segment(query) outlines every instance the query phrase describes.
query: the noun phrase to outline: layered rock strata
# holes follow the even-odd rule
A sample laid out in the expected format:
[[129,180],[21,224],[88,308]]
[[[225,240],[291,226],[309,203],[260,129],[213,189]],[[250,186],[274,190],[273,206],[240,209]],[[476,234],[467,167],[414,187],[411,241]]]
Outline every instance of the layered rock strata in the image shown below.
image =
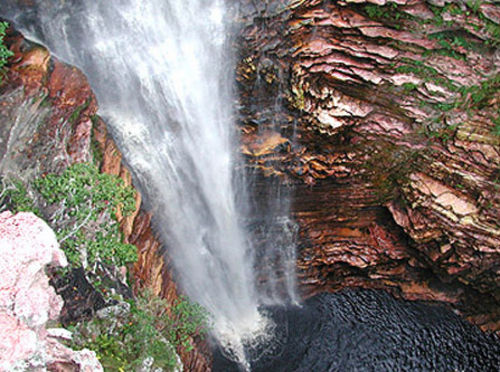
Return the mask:
[[354,286],[383,288],[407,299],[447,303],[484,329],[500,331],[499,292],[500,227],[499,168],[500,163],[499,110],[500,95],[499,6],[490,0],[473,7],[461,1],[398,0],[394,1],[305,1],[265,1],[257,7],[248,6],[253,18],[241,31],[241,56],[237,76],[242,97],[242,150],[251,169],[259,169],[263,178],[275,175],[294,188],[293,213],[300,226],[299,258],[298,263],[303,291],[308,293]]

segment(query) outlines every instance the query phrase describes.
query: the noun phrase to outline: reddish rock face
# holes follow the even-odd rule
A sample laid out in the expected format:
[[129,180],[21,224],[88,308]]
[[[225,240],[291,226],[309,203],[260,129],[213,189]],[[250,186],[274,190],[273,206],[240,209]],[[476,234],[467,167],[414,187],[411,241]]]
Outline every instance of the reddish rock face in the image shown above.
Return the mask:
[[[98,161],[102,172],[119,176],[126,185],[132,185],[131,174],[122,162],[122,157],[114,142],[107,132],[105,123],[97,115],[97,102],[84,74],[76,68],[65,64],[52,57],[45,48],[28,42],[20,35],[11,31],[6,40],[15,54],[8,69],[8,78],[1,91],[3,100],[0,109],[0,118],[5,118],[7,124],[17,113],[17,108],[25,109],[34,115],[26,118],[24,136],[14,139],[19,151],[0,146],[0,173],[3,165],[11,170],[17,168],[22,170],[31,169],[33,174],[39,175],[60,171],[77,162]],[[137,192],[136,199],[137,211],[124,218],[119,211],[118,216],[125,242],[137,245],[139,260],[131,270],[135,278],[134,289],[139,290],[144,286],[148,286],[171,303],[180,297],[171,273],[160,249],[160,245],[150,226],[151,216],[140,211],[141,197]],[[200,347],[188,352],[179,350],[185,369],[191,371],[206,371],[210,369],[209,358],[199,350],[207,347],[200,342]],[[65,365],[64,359],[57,359],[48,366],[52,370],[67,370],[64,368],[73,368],[73,364]],[[55,342],[49,346],[62,355],[66,351],[60,350]],[[15,128],[5,128],[9,139]]]
[[[249,167],[260,169],[263,175],[276,175],[295,188],[293,211],[300,228],[298,265],[303,289],[306,294],[352,286],[383,288],[407,299],[448,303],[484,329],[500,331],[498,262],[500,258],[500,201],[498,189],[500,158],[500,138],[498,134],[499,86],[498,24],[494,17],[500,7],[489,0],[477,10],[460,3],[413,1],[357,1],[331,2],[307,0],[295,2],[274,1],[259,10],[260,17],[241,31],[242,56],[237,74],[242,100],[242,123],[243,151]],[[277,137],[284,146],[274,146]]]
[[[242,96],[242,152],[248,167],[260,169],[263,176],[277,176],[295,187],[292,210],[300,228],[298,268],[304,295],[356,286],[386,289],[403,298],[449,304],[485,329],[500,330],[498,283],[499,235],[499,139],[492,132],[499,105],[498,82],[493,79],[498,74],[499,58],[494,46],[490,25],[484,18],[494,21],[498,6],[489,1],[473,12],[455,4],[442,11],[422,0],[404,1],[379,11],[366,5],[393,3],[383,0],[332,2],[305,0],[299,1],[269,1],[257,3],[261,15],[242,31],[242,56],[237,75]],[[91,133],[102,157],[101,170],[131,179],[113,142],[96,114],[96,101],[82,73],[51,58],[44,48],[28,44],[19,36],[12,35],[7,39],[16,53],[9,74],[9,86],[1,88],[12,92],[12,107],[34,98],[38,108],[50,103],[45,123],[33,138],[33,146],[22,154],[32,163],[36,158],[40,173],[61,169],[74,162],[91,159]],[[177,292],[158,240],[154,238],[148,214],[138,213],[121,221],[126,240],[137,245],[140,259],[134,268],[137,288],[146,284],[168,299],[176,299]],[[187,370],[208,371],[207,359],[197,350],[182,357]],[[41,143],[50,145],[43,153],[33,150]],[[457,32],[461,39],[454,40],[450,31]]]
[[[39,173],[58,171],[76,162],[87,162],[92,159],[91,148],[92,119],[97,113],[97,102],[84,74],[74,67],[65,64],[51,57],[48,51],[41,46],[28,42],[19,34],[12,32],[6,37],[6,41],[14,53],[8,71],[7,91],[3,94],[13,95],[13,99],[9,103],[12,108],[20,107],[27,102],[34,102],[30,108],[34,115],[39,115],[39,122],[31,129],[33,138],[30,147],[26,147],[24,155],[29,159],[36,157],[38,161]],[[11,93],[17,90],[17,94]]]

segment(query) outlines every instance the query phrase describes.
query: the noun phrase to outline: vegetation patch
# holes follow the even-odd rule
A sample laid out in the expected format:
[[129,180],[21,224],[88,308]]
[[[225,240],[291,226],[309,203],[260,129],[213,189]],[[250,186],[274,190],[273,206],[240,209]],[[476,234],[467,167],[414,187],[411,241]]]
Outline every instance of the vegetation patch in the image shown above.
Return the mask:
[[99,261],[108,265],[122,266],[137,259],[135,246],[123,243],[116,214],[120,210],[123,215],[127,216],[135,210],[135,192],[132,187],[124,186],[123,180],[111,175],[100,173],[94,165],[86,163],[79,163],[69,167],[61,175],[53,174],[46,175],[35,180],[35,187],[47,204],[47,210],[55,210],[47,216],[72,267],[92,267]]
[[[417,60],[412,60],[408,58],[401,58],[401,65],[395,68],[395,72],[408,74],[412,74],[422,79],[426,82],[432,82],[447,89],[452,92],[458,92],[459,88],[450,80],[444,77],[434,68],[425,64],[424,62]],[[410,88],[409,87],[403,87],[406,89]]]
[[494,126],[492,130],[492,134],[497,135],[495,136],[500,136],[500,116],[499,116],[495,118],[494,117],[493,122]]
[[402,11],[397,3],[389,3],[385,5],[375,5],[371,4],[363,6],[364,12],[372,19],[376,19],[386,23],[387,26],[400,30],[403,26],[397,21],[406,20],[415,20],[416,18],[409,14]]
[[83,111],[88,108],[89,105],[91,101],[91,97],[89,97],[83,104],[79,106],[73,111],[68,120],[68,122],[72,124],[76,122],[76,121],[80,116]]
[[484,108],[487,104],[488,100],[494,96],[500,89],[500,74],[496,74],[496,75],[484,81],[479,84],[468,87],[463,87],[460,91],[462,95],[462,104],[466,103],[470,96],[470,101],[469,108],[479,109]]
[[21,180],[9,178],[5,178],[1,180],[0,189],[0,212],[8,210],[15,214],[19,212],[32,212],[39,215],[40,211],[36,207],[26,188]]
[[[9,209],[13,212],[30,211],[45,219],[54,230],[70,264],[69,269],[85,266],[87,277],[93,278],[92,283],[106,298],[107,305],[116,304],[98,311],[91,319],[82,320],[67,327],[74,335],[67,345],[77,350],[85,348],[94,350],[106,371],[127,371],[140,370],[145,366],[151,370],[160,369],[166,371],[172,371],[179,367],[180,362],[177,351],[182,350],[188,353],[193,347],[193,338],[201,339],[205,336],[209,326],[209,314],[199,305],[191,302],[183,296],[170,305],[146,289],[134,299],[123,301],[123,297],[104,285],[94,267],[99,263],[112,267],[122,266],[137,260],[136,246],[123,243],[116,216],[118,209],[124,216],[135,210],[135,191],[116,176],[100,173],[94,165],[80,162],[69,167],[60,174],[48,174],[35,180],[32,184],[24,185],[20,179],[2,179],[0,194],[0,211]],[[60,270],[57,275],[68,278],[69,270]]]
[[91,141],[90,145],[91,149],[92,157],[94,164],[101,164],[103,160],[104,154],[99,143],[96,138],[95,128],[97,127],[99,119],[99,115],[93,115],[91,118],[92,123],[94,130],[91,131]]
[[4,67],[7,63],[8,58],[12,56],[13,56],[13,52],[8,49],[5,45],[4,42],[4,37],[6,33],[6,29],[10,26],[7,22],[0,22],[0,83],[2,82],[2,78],[4,73]]
[[114,313],[103,316],[98,316],[87,322],[82,322],[69,328],[74,334],[71,347],[78,350],[85,348],[95,351],[98,358],[106,371],[129,371],[140,370],[144,364],[148,364],[149,370],[161,369],[167,371],[174,370],[178,365],[176,350],[179,347],[187,352],[193,348],[192,341],[193,337],[203,338],[206,334],[208,322],[208,314],[203,308],[182,297],[169,307],[165,300],[153,295],[150,291],[146,290],[133,301],[128,302],[128,307],[115,307]]
[[485,43],[493,47],[498,47],[500,44],[500,25],[494,22],[489,19],[480,11],[480,7],[484,0],[468,0],[466,4],[471,13],[476,15],[481,21],[484,25],[483,31],[487,33],[490,37]]
[[0,184],[0,211],[9,210],[14,213],[21,212],[32,212],[43,218],[55,232],[62,249],[65,253],[72,269],[82,266],[90,270],[98,263],[120,267],[137,260],[136,247],[123,241],[116,215],[120,211],[122,215],[127,216],[135,210],[135,190],[129,186],[125,186],[122,180],[115,176],[100,173],[95,165],[84,163],[79,163],[71,166],[60,174],[48,174],[34,180],[33,184],[26,185],[19,179],[5,177]]

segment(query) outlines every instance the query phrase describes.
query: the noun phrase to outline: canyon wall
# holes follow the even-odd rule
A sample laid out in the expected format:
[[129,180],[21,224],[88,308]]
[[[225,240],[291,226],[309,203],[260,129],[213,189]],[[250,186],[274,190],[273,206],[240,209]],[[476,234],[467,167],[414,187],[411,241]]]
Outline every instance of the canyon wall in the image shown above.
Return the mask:
[[328,1],[307,0],[303,1],[266,1],[255,7],[249,1],[248,10],[255,19],[242,29],[240,44],[241,56],[237,74],[242,101],[242,148],[249,168],[259,170],[263,177],[277,177],[294,189],[293,214],[300,227],[298,263],[301,286],[305,295],[355,286],[381,288],[406,299],[448,304],[485,330],[500,331],[499,290],[500,228],[500,122],[499,111],[500,95],[499,6],[491,1],[482,1],[473,6],[462,1],[386,0]]
[[[316,0],[280,1],[247,2],[250,15],[243,23],[239,41],[240,55],[237,73],[241,104],[239,127],[243,136],[241,148],[248,170],[260,173],[254,195],[265,193],[264,181],[273,176],[293,192],[292,213],[299,227],[298,268],[303,296],[350,287],[380,288],[406,299],[449,305],[484,330],[500,331],[499,259],[500,255],[500,182],[499,65],[499,6],[485,0],[476,7],[468,7],[463,1],[425,0],[320,1]],[[107,134],[105,122],[96,115],[98,105],[83,73],[55,59],[42,47],[24,40],[22,36],[11,31],[6,41],[15,54],[11,61],[5,83],[0,87],[2,97],[0,111],[2,138],[8,139],[0,145],[1,171],[10,170],[30,178],[63,169],[73,163],[98,159],[103,172],[118,175],[128,184],[133,181],[111,137]],[[138,209],[132,216],[120,219],[125,240],[138,246],[139,259],[132,269],[135,290],[145,285],[172,303],[179,296],[170,267],[151,225],[151,215]],[[201,348],[182,355],[186,371],[206,371],[210,362]]]
[[[0,87],[0,117],[3,124],[1,136],[3,140],[0,144],[0,175],[18,177],[25,183],[49,173],[60,172],[74,163],[96,161],[101,172],[119,176],[127,186],[132,184],[131,176],[116,145],[107,131],[105,122],[97,115],[98,104],[85,76],[81,71],[56,59],[43,47],[27,40],[11,29],[6,38],[6,43],[15,54],[10,60],[4,83]],[[125,242],[137,245],[139,260],[129,269],[133,290],[139,291],[145,286],[152,288],[154,293],[165,298],[170,305],[179,299],[179,293],[162,250],[151,225],[151,215],[140,209],[141,198],[138,192],[136,198],[136,211],[127,217],[118,216]],[[189,352],[179,349],[185,370],[194,371],[205,371],[209,369],[209,357],[195,349]]]

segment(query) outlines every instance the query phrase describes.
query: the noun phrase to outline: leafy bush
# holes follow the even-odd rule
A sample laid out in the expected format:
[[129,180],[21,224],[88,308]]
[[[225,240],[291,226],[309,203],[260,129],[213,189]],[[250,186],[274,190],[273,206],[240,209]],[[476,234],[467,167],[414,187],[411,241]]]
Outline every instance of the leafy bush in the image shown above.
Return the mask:
[[[85,266],[92,266],[98,261],[111,265],[122,266],[137,259],[136,248],[132,245],[122,243],[122,237],[116,217],[116,213],[119,209],[123,215],[128,215],[135,210],[135,192],[132,187],[126,187],[121,179],[111,175],[100,173],[94,165],[86,163],[79,163],[69,167],[60,175],[50,174],[35,180],[35,186],[46,202],[55,207],[55,212],[48,217],[50,225],[55,230],[62,248],[65,253],[72,267]],[[86,260],[81,259],[86,256]]]
[[[13,53],[5,46],[4,41],[5,32],[8,27],[9,27],[8,23],[4,22],[0,22],[0,72],[3,72],[3,69],[7,62],[7,59],[13,55]],[[0,83],[2,79],[0,73]]]
[[203,337],[206,332],[208,321],[207,312],[200,306],[190,302],[185,298],[181,298],[169,309],[165,300],[153,295],[150,291],[146,290],[134,302],[130,300],[130,311],[126,312],[120,311],[110,315],[97,317],[85,323],[80,323],[72,329],[74,332],[73,341],[70,346],[76,349],[88,348],[95,351],[105,370],[114,371],[129,371],[136,370],[148,358],[152,358],[152,367],[167,370],[173,370],[177,365],[176,347],[180,346],[188,351],[192,348],[190,338],[196,336]]
[[30,197],[22,181],[14,179],[3,179],[0,188],[0,211],[9,210],[13,213],[24,212],[32,212],[36,214],[40,213],[38,209],[34,205],[33,201]]

